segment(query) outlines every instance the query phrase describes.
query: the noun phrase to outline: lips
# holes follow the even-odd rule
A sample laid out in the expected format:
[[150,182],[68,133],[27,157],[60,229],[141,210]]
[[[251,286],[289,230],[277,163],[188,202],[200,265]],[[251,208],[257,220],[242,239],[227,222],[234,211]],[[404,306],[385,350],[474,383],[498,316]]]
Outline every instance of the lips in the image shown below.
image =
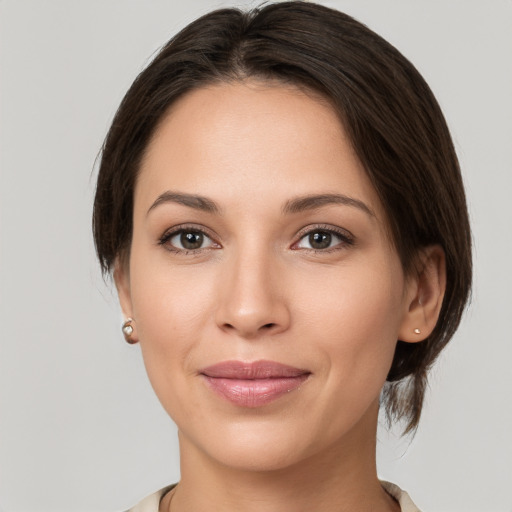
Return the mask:
[[208,386],[212,390],[223,398],[240,407],[253,408],[260,407],[276,400],[282,396],[295,390],[309,377],[311,372],[272,361],[262,361],[248,363],[237,361],[227,361],[202,369],[200,372]]

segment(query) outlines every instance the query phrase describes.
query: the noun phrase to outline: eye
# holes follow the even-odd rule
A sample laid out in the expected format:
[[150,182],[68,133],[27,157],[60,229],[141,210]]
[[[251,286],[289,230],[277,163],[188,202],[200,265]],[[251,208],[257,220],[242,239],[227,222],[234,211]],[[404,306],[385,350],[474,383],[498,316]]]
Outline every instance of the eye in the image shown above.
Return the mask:
[[319,251],[333,249],[339,246],[352,245],[353,239],[346,234],[342,234],[330,229],[321,229],[317,228],[308,232],[296,243],[294,248],[303,249],[307,249]]
[[160,240],[159,243],[166,246],[171,250],[178,252],[182,251],[186,252],[189,251],[199,251],[199,250],[217,246],[210,237],[200,230],[183,228],[166,233]]

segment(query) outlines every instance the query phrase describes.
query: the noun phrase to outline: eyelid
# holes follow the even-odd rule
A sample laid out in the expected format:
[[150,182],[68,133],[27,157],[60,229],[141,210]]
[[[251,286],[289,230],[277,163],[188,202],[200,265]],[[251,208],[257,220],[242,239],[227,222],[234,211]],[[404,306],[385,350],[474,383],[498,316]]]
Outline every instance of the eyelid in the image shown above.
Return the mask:
[[[170,251],[182,254],[196,253],[196,254],[202,251],[212,249],[212,248],[217,249],[222,246],[216,240],[216,236],[208,229],[203,226],[194,224],[184,223],[186,224],[181,224],[168,228],[158,239],[157,243],[161,246],[165,246]],[[188,232],[197,232],[203,234],[204,236],[212,241],[212,245],[196,249],[183,249],[173,246],[167,245],[172,238],[182,232]]]
[[[297,250],[306,250],[324,253],[340,249],[344,247],[354,245],[355,241],[354,235],[349,231],[343,228],[331,225],[323,224],[319,224],[315,225],[310,225],[300,230],[296,237],[298,239],[293,243],[291,248]],[[316,249],[300,248],[296,247],[305,237],[317,231],[327,232],[336,236],[342,240],[341,244],[336,244],[335,246],[324,249]]]

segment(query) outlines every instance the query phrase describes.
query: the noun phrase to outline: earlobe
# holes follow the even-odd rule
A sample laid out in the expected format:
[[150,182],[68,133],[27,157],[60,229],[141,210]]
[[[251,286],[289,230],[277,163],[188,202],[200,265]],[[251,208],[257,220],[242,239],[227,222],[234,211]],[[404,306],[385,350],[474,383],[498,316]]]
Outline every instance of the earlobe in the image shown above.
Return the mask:
[[439,317],[446,288],[446,267],[444,250],[438,244],[422,249],[418,257],[417,272],[408,279],[407,299],[405,305],[404,316],[398,337],[402,341],[412,343],[425,340],[433,331]]
[[[113,275],[122,312],[125,319],[122,330],[126,340],[130,343],[136,343],[138,339],[133,318],[133,313],[128,265],[121,262],[117,257],[114,267]],[[131,331],[128,333],[128,329]]]

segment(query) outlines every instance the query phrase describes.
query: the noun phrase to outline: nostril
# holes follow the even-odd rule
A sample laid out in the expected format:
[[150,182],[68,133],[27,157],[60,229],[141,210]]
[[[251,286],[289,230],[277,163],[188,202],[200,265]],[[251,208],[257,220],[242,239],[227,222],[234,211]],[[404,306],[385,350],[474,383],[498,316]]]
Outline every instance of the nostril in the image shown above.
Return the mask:
[[220,327],[226,332],[237,333],[243,337],[252,338],[259,335],[264,335],[264,336],[279,332],[281,323],[277,322],[261,323],[254,321],[245,322],[241,321],[242,322],[232,322],[234,323],[226,322],[222,323]]

